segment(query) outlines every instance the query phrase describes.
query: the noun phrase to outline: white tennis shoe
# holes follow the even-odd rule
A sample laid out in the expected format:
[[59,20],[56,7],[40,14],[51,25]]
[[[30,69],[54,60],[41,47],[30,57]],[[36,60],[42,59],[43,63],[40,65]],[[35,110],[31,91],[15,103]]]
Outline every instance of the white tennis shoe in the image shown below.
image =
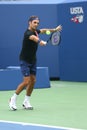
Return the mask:
[[29,110],[33,110],[33,108],[30,103],[29,101],[25,100],[24,99],[23,106],[24,108]]
[[9,103],[9,105],[10,109],[14,111],[17,110],[16,103],[16,101],[14,97],[11,97]]

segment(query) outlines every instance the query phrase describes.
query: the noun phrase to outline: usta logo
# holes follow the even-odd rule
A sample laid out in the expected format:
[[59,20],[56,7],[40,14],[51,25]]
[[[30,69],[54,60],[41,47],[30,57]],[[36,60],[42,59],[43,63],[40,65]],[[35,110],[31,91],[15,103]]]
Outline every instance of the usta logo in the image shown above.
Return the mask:
[[71,7],[70,10],[70,14],[83,14],[84,12],[82,7]]

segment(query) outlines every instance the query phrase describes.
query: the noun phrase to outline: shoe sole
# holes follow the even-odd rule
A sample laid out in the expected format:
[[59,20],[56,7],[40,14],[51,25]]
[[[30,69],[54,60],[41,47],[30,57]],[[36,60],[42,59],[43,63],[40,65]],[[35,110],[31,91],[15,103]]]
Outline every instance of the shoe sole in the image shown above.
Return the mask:
[[12,107],[10,107],[11,110],[15,111],[18,110]]
[[33,107],[30,107],[26,108],[24,104],[22,105],[24,109],[29,110],[33,110]]

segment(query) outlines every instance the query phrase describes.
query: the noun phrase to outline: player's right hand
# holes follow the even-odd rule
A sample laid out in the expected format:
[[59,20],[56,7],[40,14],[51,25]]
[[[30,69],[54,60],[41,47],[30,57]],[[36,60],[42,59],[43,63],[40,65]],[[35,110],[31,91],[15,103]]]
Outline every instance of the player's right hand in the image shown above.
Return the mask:
[[41,40],[39,44],[42,46],[46,45],[48,43],[45,41]]

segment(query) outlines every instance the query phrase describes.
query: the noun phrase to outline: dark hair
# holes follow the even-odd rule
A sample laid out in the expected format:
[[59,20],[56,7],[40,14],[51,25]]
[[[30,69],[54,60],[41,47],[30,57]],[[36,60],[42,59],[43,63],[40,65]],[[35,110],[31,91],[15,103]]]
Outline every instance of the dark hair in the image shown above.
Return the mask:
[[35,15],[31,16],[30,17],[28,21],[29,22],[35,20],[39,20],[38,16],[33,16]]

